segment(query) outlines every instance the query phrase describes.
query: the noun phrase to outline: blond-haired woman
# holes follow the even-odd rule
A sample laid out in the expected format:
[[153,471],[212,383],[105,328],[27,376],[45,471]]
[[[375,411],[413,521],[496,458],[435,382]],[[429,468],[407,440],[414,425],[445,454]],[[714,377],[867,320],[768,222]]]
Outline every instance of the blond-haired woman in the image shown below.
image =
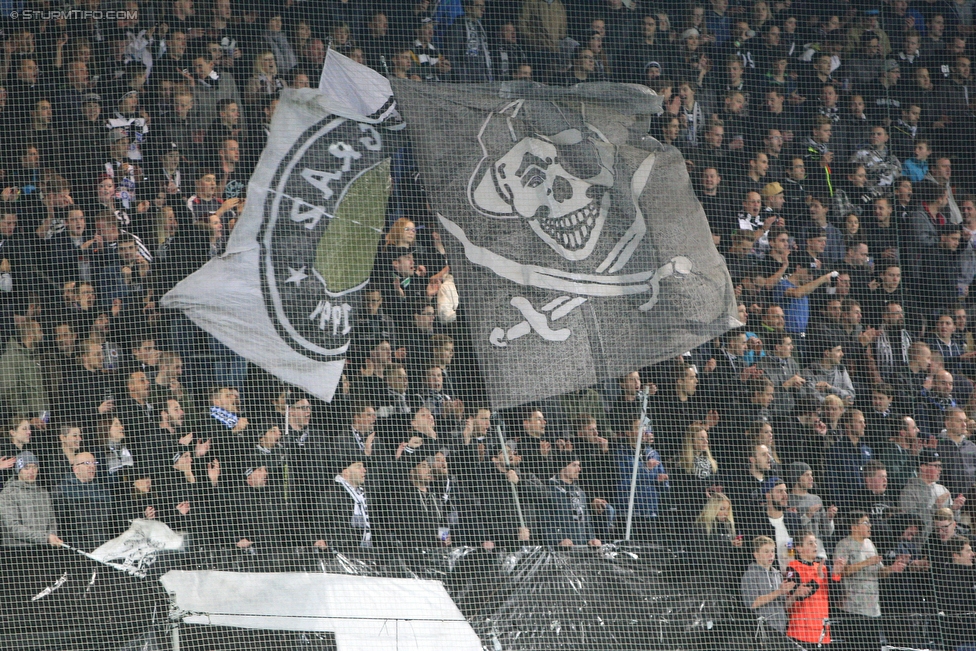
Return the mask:
[[710,495],[695,521],[691,538],[697,551],[696,565],[701,564],[703,583],[717,589],[730,591],[747,567],[748,556],[743,545],[743,536],[736,531],[732,502],[724,493],[718,492]]
[[245,100],[249,105],[256,106],[262,100],[268,97],[276,98],[282,89],[286,87],[284,79],[280,76],[276,56],[271,50],[265,50],[258,53],[254,58],[252,75],[247,84],[245,91]]
[[719,466],[710,449],[708,432],[702,422],[694,422],[686,430],[681,451],[674,464],[677,468],[673,478],[676,482],[675,493],[681,497],[677,502],[679,516],[683,516],[687,524],[699,514],[712,494],[723,492],[719,479]]

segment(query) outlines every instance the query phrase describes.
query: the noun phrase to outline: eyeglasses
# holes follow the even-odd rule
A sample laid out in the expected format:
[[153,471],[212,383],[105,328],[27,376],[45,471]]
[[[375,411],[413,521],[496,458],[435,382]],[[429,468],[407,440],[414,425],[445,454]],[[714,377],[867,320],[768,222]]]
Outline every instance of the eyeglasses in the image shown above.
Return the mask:
[[76,466],[80,465],[91,466],[97,466],[99,462],[95,461],[86,461],[82,462],[78,462],[72,465]]

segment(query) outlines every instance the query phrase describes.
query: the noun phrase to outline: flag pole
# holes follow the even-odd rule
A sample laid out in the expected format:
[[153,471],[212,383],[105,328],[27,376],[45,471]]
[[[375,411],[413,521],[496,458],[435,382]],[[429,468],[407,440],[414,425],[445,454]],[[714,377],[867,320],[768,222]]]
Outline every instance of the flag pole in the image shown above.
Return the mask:
[[[517,489],[515,485],[509,482],[510,489],[511,489],[516,509],[519,522],[521,528],[527,528],[523,512],[521,507]],[[507,468],[512,469],[505,439],[503,435],[501,425],[496,425],[496,431],[499,439],[504,460]]]
[[629,541],[631,537],[638,471],[640,462],[640,454],[643,437],[643,431],[644,425],[647,420],[648,393],[643,389],[640,393],[642,400],[641,420],[640,427],[636,440],[629,497],[624,540]]

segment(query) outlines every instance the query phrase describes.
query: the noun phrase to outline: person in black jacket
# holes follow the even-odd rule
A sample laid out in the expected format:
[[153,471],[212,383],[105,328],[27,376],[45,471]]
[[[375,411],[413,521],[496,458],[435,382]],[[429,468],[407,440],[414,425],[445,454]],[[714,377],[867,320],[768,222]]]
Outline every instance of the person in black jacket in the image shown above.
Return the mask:
[[72,466],[73,474],[62,481],[57,488],[54,495],[55,506],[62,539],[71,546],[90,552],[106,542],[116,535],[115,506],[112,494],[97,478],[97,463],[92,453],[82,452],[75,456]]
[[551,437],[547,435],[546,430],[547,421],[541,410],[536,408],[529,408],[525,413],[522,422],[523,431],[518,443],[525,469],[534,474],[544,481],[553,476],[557,470],[554,464],[555,451]]
[[245,480],[237,492],[233,506],[228,509],[232,521],[234,545],[241,549],[254,549],[258,551],[271,551],[280,549],[285,538],[285,531],[280,490],[269,481],[268,469],[264,466],[246,468],[244,472]]
[[958,649],[976,644],[976,615],[976,571],[974,571],[974,552],[968,539],[961,536],[954,536],[947,545],[952,561],[946,567],[946,571],[935,573],[936,597],[939,608],[948,616],[941,627],[947,648]]
[[592,498],[600,498],[609,502],[613,499],[615,468],[614,456],[608,439],[601,435],[596,419],[589,414],[582,414],[575,419],[573,426],[576,436],[572,439],[570,451],[578,455],[586,471],[580,478],[581,488]]
[[[478,484],[481,503],[489,538],[499,547],[512,550],[526,544],[539,544],[541,536],[535,521],[533,505],[543,498],[542,485],[538,478],[519,467],[522,460],[515,449],[513,440],[506,444],[508,460],[507,465],[502,449],[498,447],[490,459],[490,464],[482,465],[483,475]],[[526,527],[522,525],[511,486],[515,486]]]
[[365,463],[358,460],[352,460],[330,481],[326,482],[312,499],[308,509],[308,520],[314,524],[314,546],[321,549],[329,549],[341,552],[360,551],[373,548],[373,533],[369,510],[370,498],[366,485],[367,471]]
[[61,408],[60,418],[78,423],[85,429],[93,431],[99,417],[114,410],[116,393],[115,377],[104,370],[104,355],[102,345],[92,340],[87,340],[81,344],[81,353],[78,358],[78,362],[68,369],[66,380],[62,383],[62,397],[56,402]]
[[391,507],[387,514],[396,531],[398,539],[407,547],[418,548],[444,547],[452,545],[451,530],[444,504],[432,485],[434,478],[430,463],[426,458],[415,459],[406,477],[402,477],[391,486],[393,494],[388,496],[391,502]]
[[770,477],[764,482],[763,493],[766,503],[759,508],[744,509],[742,520],[742,530],[746,537],[766,536],[776,542],[777,558],[780,569],[785,569],[789,562],[788,543],[794,540],[802,528],[799,514],[788,512],[789,495],[785,481],[777,477]]

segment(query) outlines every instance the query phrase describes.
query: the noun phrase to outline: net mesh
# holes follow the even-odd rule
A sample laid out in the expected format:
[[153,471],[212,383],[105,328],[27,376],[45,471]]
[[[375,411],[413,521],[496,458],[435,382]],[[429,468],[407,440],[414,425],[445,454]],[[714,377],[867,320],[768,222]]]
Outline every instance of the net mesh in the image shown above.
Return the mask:
[[976,646],[976,577],[969,540],[976,468],[976,341],[968,324],[976,265],[972,2],[865,2],[565,0],[305,1],[246,3],[229,0],[56,3],[1,1],[0,313],[0,648],[22,650],[463,649],[970,649]]

